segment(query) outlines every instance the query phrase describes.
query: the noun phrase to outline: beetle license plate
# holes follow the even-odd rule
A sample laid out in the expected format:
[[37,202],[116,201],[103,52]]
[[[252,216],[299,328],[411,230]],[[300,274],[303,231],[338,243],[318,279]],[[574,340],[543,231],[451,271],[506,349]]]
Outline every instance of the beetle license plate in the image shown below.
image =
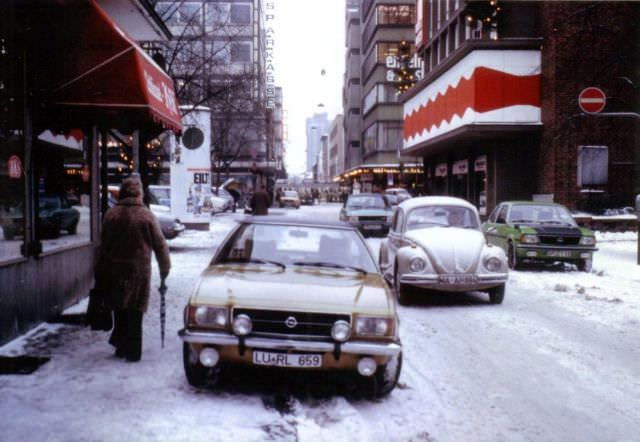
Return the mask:
[[453,274],[444,274],[439,276],[439,281],[443,283],[452,284],[471,284],[476,282],[476,278],[475,275]]
[[322,354],[297,354],[279,353],[260,351],[253,351],[253,363],[257,365],[261,365],[283,367],[312,368],[322,367]]

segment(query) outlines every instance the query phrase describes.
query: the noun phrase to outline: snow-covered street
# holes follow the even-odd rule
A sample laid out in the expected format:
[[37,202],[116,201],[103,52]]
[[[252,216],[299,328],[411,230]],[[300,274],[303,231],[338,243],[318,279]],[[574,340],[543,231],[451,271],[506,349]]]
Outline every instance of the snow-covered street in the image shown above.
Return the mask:
[[[195,389],[186,382],[182,366],[182,344],[176,333],[182,326],[183,308],[198,277],[237,218],[243,216],[239,213],[213,216],[210,232],[188,231],[170,242],[173,269],[167,281],[167,332],[164,350],[160,348],[159,296],[153,292],[149,312],[145,315],[142,362],[131,364],[115,357],[106,333],[70,324],[46,324],[1,348],[0,355],[28,355],[52,358],[31,375],[0,375],[0,441],[260,441],[264,440],[345,441],[634,441],[640,433],[640,269],[636,262],[637,233],[598,233],[598,246],[591,274],[570,269],[530,269],[511,272],[503,305],[489,305],[486,294],[428,294],[409,307],[399,307],[404,358],[399,386],[386,398],[374,401],[352,395],[328,377],[311,374],[295,376],[295,382],[281,372],[266,375],[253,371],[225,377],[220,386],[210,389]],[[275,214],[338,220],[339,203],[270,211]],[[376,257],[381,238],[371,238],[367,240]],[[159,278],[154,263],[153,289],[159,285]],[[86,302],[66,312],[83,311]]]

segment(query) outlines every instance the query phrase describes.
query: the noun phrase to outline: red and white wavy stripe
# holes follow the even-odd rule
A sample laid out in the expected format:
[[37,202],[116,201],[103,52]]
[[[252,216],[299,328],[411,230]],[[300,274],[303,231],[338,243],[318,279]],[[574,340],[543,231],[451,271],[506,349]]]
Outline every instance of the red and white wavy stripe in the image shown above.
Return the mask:
[[408,148],[432,138],[468,124],[540,124],[540,51],[510,50],[506,51],[488,50],[472,52],[447,72],[405,103],[404,108],[404,147]]

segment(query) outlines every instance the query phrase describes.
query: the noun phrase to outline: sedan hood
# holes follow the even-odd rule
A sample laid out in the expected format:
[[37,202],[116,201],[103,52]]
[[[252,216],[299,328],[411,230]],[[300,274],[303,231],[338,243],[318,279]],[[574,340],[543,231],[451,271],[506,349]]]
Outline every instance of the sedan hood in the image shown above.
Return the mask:
[[481,231],[473,229],[465,229],[453,227],[435,227],[412,230],[406,233],[406,237],[423,248],[436,272],[440,274],[449,274],[472,273],[476,271],[476,267],[485,244],[485,239]]
[[357,272],[299,266],[290,266],[283,270],[277,266],[253,264],[234,264],[213,265],[202,273],[200,284],[193,297],[195,303],[279,310],[300,310],[327,313],[360,313],[386,315],[393,314],[393,303],[387,292],[385,282],[379,274],[362,274]]
[[391,212],[383,209],[346,209],[347,216],[384,216],[391,215]]

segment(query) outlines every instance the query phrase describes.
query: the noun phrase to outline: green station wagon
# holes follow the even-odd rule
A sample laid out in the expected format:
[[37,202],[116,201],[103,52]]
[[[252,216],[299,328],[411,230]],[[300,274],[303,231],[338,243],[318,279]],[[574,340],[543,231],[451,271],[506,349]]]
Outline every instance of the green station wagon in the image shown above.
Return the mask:
[[487,242],[503,248],[507,254],[510,268],[515,269],[525,262],[549,263],[558,261],[574,263],[582,271],[590,272],[592,265],[592,256],[596,249],[596,241],[594,233],[589,229],[578,226],[566,207],[553,203],[526,201],[508,201],[498,205],[491,214],[488,220],[482,226]]

